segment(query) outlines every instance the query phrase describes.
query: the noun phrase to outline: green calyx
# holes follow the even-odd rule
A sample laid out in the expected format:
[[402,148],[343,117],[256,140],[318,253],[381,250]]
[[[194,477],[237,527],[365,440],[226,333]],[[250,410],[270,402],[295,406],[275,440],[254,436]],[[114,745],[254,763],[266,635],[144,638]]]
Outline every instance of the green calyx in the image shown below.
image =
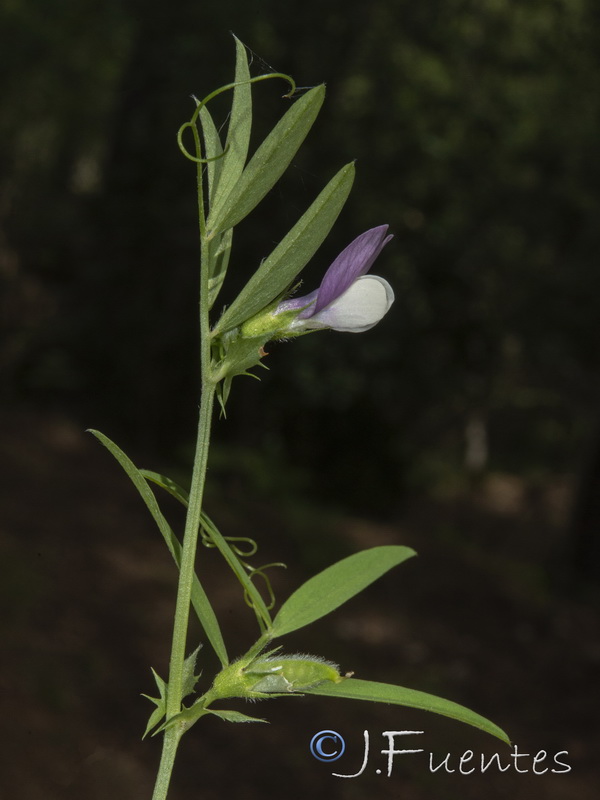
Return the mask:
[[238,329],[229,333],[219,339],[214,345],[218,355],[214,361],[214,378],[216,382],[242,374],[246,374],[250,369],[259,364],[265,355],[264,346],[271,337],[263,334],[252,337],[243,337]]
[[278,313],[273,313],[279,303],[275,302],[260,312],[244,322],[241,326],[240,333],[243,338],[250,338],[267,336],[268,340],[281,338],[289,335],[289,327],[298,314],[297,310]]
[[258,365],[264,366],[261,362],[266,353],[264,347],[270,341],[283,339],[299,334],[290,334],[289,327],[297,315],[298,311],[288,311],[276,314],[277,302],[274,302],[257,314],[249,318],[239,327],[220,335],[216,334],[213,344],[213,378],[216,383],[223,381],[230,382],[235,375],[249,374],[249,370]]

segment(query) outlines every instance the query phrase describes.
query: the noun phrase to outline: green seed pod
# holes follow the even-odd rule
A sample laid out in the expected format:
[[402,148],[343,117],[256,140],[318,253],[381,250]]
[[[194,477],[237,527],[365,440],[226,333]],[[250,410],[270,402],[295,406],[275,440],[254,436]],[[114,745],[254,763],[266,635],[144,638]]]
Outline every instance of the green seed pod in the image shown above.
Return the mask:
[[258,659],[251,663],[244,671],[246,685],[252,696],[256,697],[276,693],[301,692],[326,681],[338,683],[343,679],[338,670],[337,665],[314,656],[298,654],[293,656],[263,657]]

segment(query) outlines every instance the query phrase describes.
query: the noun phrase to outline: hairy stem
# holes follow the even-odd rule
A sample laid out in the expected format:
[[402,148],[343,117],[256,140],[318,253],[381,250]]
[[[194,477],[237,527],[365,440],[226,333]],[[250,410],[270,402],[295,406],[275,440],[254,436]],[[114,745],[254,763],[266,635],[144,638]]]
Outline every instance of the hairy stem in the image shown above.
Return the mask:
[[[210,436],[210,429],[215,389],[213,384],[205,385],[202,397],[196,455],[183,543],[170,661],[166,716],[167,720],[180,712],[183,692],[183,673],[190,608],[191,594],[199,529]],[[166,729],[164,736],[163,749],[153,800],[165,800],[178,744],[184,731],[184,726],[176,724]]]
[[[200,526],[216,385],[211,373],[210,330],[208,300],[208,283],[210,271],[210,252],[206,239],[202,176],[202,165],[197,162],[197,183],[201,252],[200,287],[200,340],[202,387],[197,440],[182,549],[170,661],[166,714],[167,721],[181,712],[183,697],[183,677],[192,588],[195,571],[195,560]],[[165,730],[160,764],[152,800],[166,800],[179,741],[185,731],[185,723],[176,723]],[[197,132],[194,126],[194,135],[198,157],[200,154],[200,145]]]

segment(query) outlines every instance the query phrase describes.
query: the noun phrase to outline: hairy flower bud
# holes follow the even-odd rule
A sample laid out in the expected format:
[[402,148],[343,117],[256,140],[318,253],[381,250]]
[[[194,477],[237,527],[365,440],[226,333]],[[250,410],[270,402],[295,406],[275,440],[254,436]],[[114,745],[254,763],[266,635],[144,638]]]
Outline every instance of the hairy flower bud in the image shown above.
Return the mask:
[[293,692],[306,690],[326,681],[338,683],[343,679],[338,670],[337,665],[318,657],[303,655],[268,657],[257,660],[246,669],[245,675],[252,692],[263,694]]
[[298,654],[287,656],[266,655],[258,657],[246,664],[241,661],[235,662],[224,668],[215,679],[211,692],[215,698],[242,697],[249,699],[265,699],[270,696],[305,691],[326,681],[338,683],[344,679],[335,664],[315,656]]

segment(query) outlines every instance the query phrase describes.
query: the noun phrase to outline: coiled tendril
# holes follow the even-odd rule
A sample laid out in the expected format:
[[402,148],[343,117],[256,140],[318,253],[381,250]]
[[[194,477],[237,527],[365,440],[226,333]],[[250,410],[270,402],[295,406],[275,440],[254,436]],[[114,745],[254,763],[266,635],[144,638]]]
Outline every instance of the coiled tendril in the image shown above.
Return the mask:
[[[280,78],[288,82],[291,88],[283,97],[287,98],[291,98],[296,90],[296,84],[292,77],[282,73],[278,73],[274,72],[252,78],[248,81],[240,82],[233,82],[225,85],[215,90],[208,95],[200,102],[194,97],[197,106],[190,120],[184,123],[180,128],[177,134],[177,141],[180,149],[184,156],[194,163],[201,164],[220,159],[226,154],[228,149],[227,145],[222,153],[212,158],[202,158],[200,139],[196,125],[198,117],[203,107],[212,99],[220,94],[232,89],[239,85],[252,84],[261,81],[276,78]],[[194,156],[188,151],[183,142],[183,137],[184,133],[188,128],[192,130],[196,152]]]

